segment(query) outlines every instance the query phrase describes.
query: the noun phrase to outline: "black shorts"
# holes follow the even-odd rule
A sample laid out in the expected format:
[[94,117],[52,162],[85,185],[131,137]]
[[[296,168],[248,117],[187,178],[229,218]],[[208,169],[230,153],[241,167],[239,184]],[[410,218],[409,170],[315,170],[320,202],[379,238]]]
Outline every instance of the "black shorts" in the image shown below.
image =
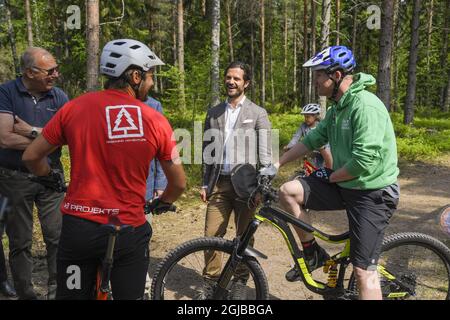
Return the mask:
[[304,191],[304,208],[321,211],[326,210],[346,210],[349,222],[350,240],[350,258],[353,265],[366,270],[371,270],[377,265],[385,230],[393,213],[397,209],[398,199],[394,197],[384,189],[372,190],[361,190],[347,189],[340,187],[336,184],[329,184],[319,179],[312,177],[306,177],[299,180],[303,187]]
[[[94,296],[95,283],[97,270],[105,256],[108,239],[108,230],[100,228],[100,224],[84,219],[68,215],[64,215],[57,257],[57,290],[56,299],[73,300],[91,300]],[[144,298],[145,285],[149,262],[149,243],[152,232],[151,227],[147,222],[133,230],[127,228],[117,236],[115,246],[113,266],[110,279],[112,293],[114,300],[134,300]]]

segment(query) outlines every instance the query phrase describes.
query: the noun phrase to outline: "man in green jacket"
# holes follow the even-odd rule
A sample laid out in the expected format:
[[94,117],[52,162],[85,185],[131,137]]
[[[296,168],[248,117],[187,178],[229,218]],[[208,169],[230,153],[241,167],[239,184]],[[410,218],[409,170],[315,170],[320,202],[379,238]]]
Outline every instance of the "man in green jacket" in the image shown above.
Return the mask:
[[[319,95],[328,97],[333,103],[324,120],[303,140],[282,156],[279,162],[274,165],[274,173],[282,166],[329,142],[333,158],[333,170],[321,168],[308,177],[284,183],[280,190],[280,203],[286,210],[307,223],[311,223],[305,208],[316,210],[347,210],[350,234],[350,258],[353,265],[358,286],[360,299],[381,299],[382,295],[376,266],[378,261],[385,230],[398,203],[399,195],[396,139],[391,120],[384,103],[373,94],[365,90],[367,86],[375,84],[375,79],[370,75],[362,73],[351,75],[356,64],[352,53],[348,48],[341,46],[332,46],[317,54],[302,66],[312,68]],[[297,230],[304,249],[305,258],[310,272],[324,264],[330,256],[315,241],[313,234]],[[292,282],[298,279],[298,272],[295,267],[286,274],[286,278]]]

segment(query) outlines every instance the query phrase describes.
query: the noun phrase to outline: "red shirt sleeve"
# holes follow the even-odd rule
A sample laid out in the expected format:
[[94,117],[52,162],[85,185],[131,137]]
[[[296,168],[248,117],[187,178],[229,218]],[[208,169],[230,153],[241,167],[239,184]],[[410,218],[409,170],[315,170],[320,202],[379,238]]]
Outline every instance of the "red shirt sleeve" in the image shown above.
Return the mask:
[[43,136],[50,144],[55,145],[62,145],[66,144],[66,140],[64,136],[63,125],[63,120],[65,112],[68,108],[65,106],[58,111],[45,126],[42,131]]
[[162,116],[163,120],[161,122],[158,139],[159,143],[159,149],[156,157],[158,160],[165,161],[171,160],[178,157],[178,152],[176,148],[176,141],[172,139],[173,137],[173,131],[171,126],[166,118]]

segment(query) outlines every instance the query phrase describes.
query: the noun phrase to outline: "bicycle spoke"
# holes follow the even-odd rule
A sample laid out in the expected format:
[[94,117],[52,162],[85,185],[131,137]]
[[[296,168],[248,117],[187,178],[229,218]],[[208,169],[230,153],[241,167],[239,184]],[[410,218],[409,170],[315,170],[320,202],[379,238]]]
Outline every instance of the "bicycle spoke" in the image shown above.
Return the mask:
[[[201,245],[190,250],[173,251],[171,259],[161,262],[153,279],[152,290],[152,295],[154,299],[174,299],[178,300],[195,299],[212,299],[217,286],[217,282],[224,266],[229,259],[232,251],[232,243],[221,240],[199,239]],[[259,287],[262,286],[262,290],[266,290],[266,280],[259,265],[256,261],[246,261],[247,262],[239,264],[236,272],[232,277],[230,282],[226,289],[224,299],[241,299],[254,300],[258,295],[255,282],[255,272],[258,272],[259,281]],[[208,270],[205,275],[205,261],[215,261],[209,264]],[[265,291],[259,293],[259,299],[265,299],[266,295]],[[212,260],[212,253],[218,259]]]
[[[383,253],[380,262],[390,273],[394,275],[399,282],[408,288],[413,289],[413,296],[409,297],[412,299],[446,299],[450,285],[449,280],[449,272],[448,267],[445,262],[438,255],[428,248],[410,244],[412,245],[397,247]],[[391,282],[385,281],[385,286],[382,291],[391,293],[396,292],[405,292],[405,289],[395,285]]]

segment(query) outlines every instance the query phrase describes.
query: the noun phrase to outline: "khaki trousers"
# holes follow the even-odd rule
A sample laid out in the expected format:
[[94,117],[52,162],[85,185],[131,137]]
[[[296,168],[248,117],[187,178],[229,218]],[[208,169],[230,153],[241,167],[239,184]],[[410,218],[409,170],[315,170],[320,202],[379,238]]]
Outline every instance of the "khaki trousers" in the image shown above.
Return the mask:
[[[254,216],[255,208],[249,208],[246,202],[237,200],[238,197],[232,185],[230,176],[221,175],[211,195],[207,206],[205,228],[205,236],[210,237],[224,237],[226,233],[227,228],[231,214],[234,210],[235,218],[236,235],[241,236],[245,231]],[[205,266],[203,274],[206,278],[213,279],[217,279],[221,274],[223,258],[221,252],[211,251],[205,251]],[[248,269],[242,265],[237,270],[238,277],[247,280],[248,278]],[[253,237],[250,242],[251,247],[255,242]]]

